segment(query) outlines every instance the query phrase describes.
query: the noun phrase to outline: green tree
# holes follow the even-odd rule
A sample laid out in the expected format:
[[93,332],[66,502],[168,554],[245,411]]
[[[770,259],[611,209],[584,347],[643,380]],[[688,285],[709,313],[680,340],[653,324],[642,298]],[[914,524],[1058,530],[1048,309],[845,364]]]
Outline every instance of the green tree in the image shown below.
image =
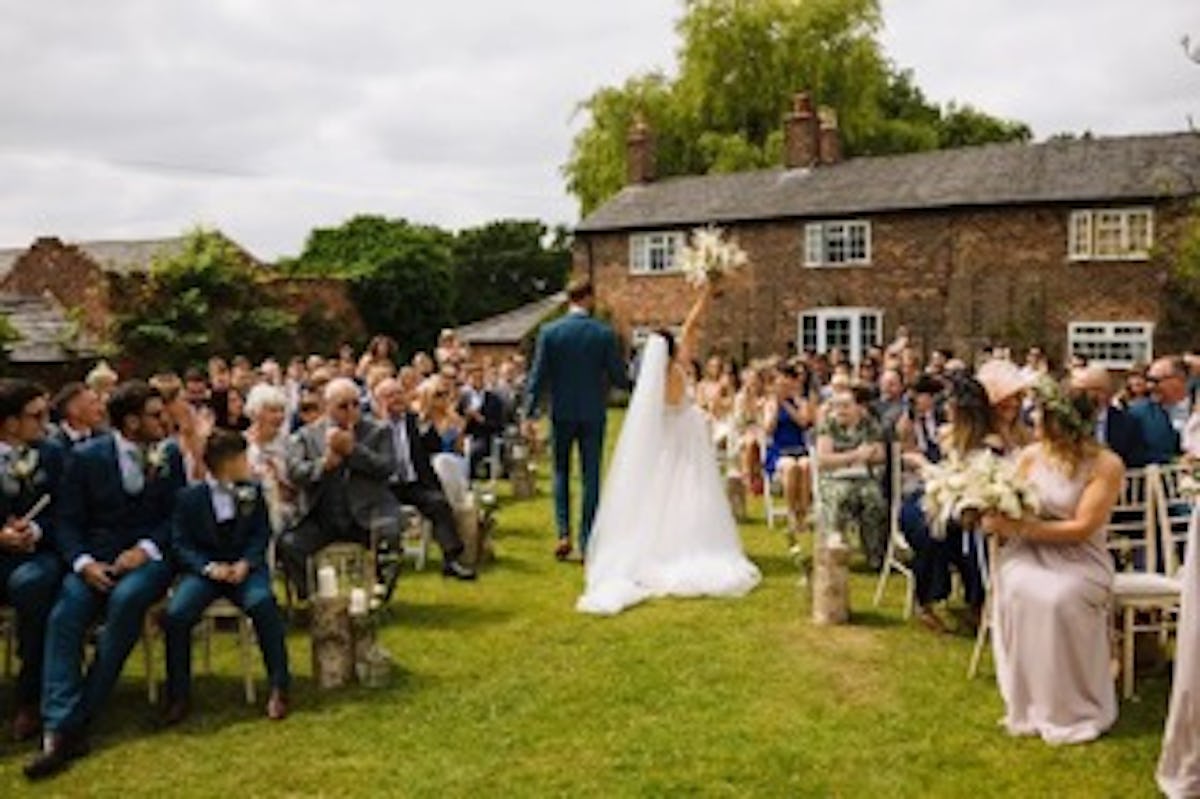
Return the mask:
[[126,287],[132,292],[124,304],[131,310],[115,321],[115,344],[143,372],[161,368],[180,368],[216,354],[242,353],[254,358],[292,353],[300,339],[295,315],[265,303],[260,269],[237,246],[216,232],[198,229],[189,234],[183,248],[176,253],[160,255],[151,265],[147,276]]
[[625,180],[626,138],[632,122],[640,114],[655,132],[659,175],[698,174],[754,168],[777,164],[782,150],[781,124],[795,90],[809,89],[818,103],[836,109],[846,155],[888,154],[996,141],[1027,140],[1031,133],[1026,125],[994,118],[968,105],[940,107],[927,101],[910,74],[887,61],[878,38],[882,23],[878,0],[688,0],[677,28],[681,41],[676,79],[654,72],[633,76],[620,86],[601,88],[578,105],[589,121],[576,136],[563,174],[585,215],[621,188]]
[[478,320],[514,309],[561,289],[570,270],[571,258],[568,233],[561,228],[551,232],[542,222],[525,220],[503,220],[460,231],[454,239],[455,321],[461,323]]

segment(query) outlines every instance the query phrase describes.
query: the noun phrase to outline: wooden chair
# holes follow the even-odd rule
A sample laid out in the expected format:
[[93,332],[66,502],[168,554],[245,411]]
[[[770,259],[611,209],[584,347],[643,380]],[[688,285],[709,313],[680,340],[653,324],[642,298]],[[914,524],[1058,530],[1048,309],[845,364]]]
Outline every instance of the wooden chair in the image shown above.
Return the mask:
[[[1118,534],[1109,538],[1108,548],[1116,560],[1118,569],[1113,585],[1114,609],[1120,621],[1122,696],[1129,700],[1134,694],[1136,636],[1140,633],[1156,633],[1165,639],[1167,629],[1165,617],[1178,609],[1182,587],[1174,575],[1178,565],[1174,559],[1175,542],[1170,533],[1169,501],[1162,470],[1159,466],[1150,466],[1145,469],[1129,469],[1109,530]],[[1159,571],[1160,547],[1165,570]]]
[[893,442],[888,449],[891,466],[889,520],[890,518],[888,543],[884,561],[874,598],[873,606],[878,608],[882,601],[890,575],[894,572],[904,576],[906,585],[906,595],[903,618],[910,619],[913,611],[915,587],[915,578],[911,565],[913,553],[900,527],[900,516],[902,504],[902,452],[898,442]]
[[253,625],[248,616],[227,599],[221,598],[207,608],[198,627],[198,633],[203,642],[203,662],[205,673],[212,675],[212,641],[220,622],[231,622],[235,625],[237,633],[246,703],[252,705],[256,700],[256,691],[254,678],[253,655],[255,640]]
[[975,643],[969,663],[967,673],[968,679],[973,679],[977,676],[984,651],[990,636],[994,607],[994,599],[997,589],[996,575],[999,555],[999,544],[995,536],[986,536],[987,548],[986,570],[981,563],[981,578],[986,585],[986,594],[980,617],[980,621]]

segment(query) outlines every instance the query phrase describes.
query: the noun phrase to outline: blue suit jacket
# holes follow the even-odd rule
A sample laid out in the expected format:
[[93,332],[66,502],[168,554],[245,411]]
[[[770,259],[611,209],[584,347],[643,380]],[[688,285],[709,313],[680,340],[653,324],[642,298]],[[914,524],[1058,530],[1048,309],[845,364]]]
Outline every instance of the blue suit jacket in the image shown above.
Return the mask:
[[61,500],[58,504],[56,545],[69,566],[81,555],[88,554],[100,561],[109,562],[144,538],[153,540],[165,556],[169,551],[171,522],[176,492],[186,484],[183,459],[174,443],[168,444],[164,472],[148,479],[140,496],[132,497],[124,492],[115,442],[113,434],[105,434],[77,446],[69,456],[61,487]]
[[265,568],[267,547],[270,537],[270,526],[267,508],[261,487],[256,484],[247,484],[254,492],[254,500],[243,505],[235,501],[235,517],[232,530],[223,530],[217,523],[212,504],[211,487],[205,482],[188,486],[179,492],[176,499],[172,527],[171,542],[172,550],[179,564],[187,571],[202,574],[206,565],[213,562],[230,563],[245,559],[252,569]]
[[1150,399],[1142,399],[1134,403],[1129,409],[1129,414],[1139,426],[1144,447],[1144,464],[1165,464],[1170,462],[1181,454],[1181,441],[1178,433],[1171,424],[1169,416],[1162,406]]
[[1110,407],[1107,412],[1105,428],[1105,444],[1117,454],[1128,468],[1140,468],[1146,465],[1146,455],[1140,423],[1127,411],[1117,407]]
[[551,416],[554,421],[575,422],[600,422],[606,417],[608,392],[611,387],[628,387],[628,381],[616,336],[609,326],[589,316],[573,313],[546,326],[540,333],[528,390],[527,415],[534,418],[543,393],[549,392],[551,399]]
[[[41,529],[42,537],[38,545],[39,550],[52,550],[56,537],[57,504],[61,498],[60,487],[66,460],[66,450],[47,438],[32,447],[38,452],[38,465],[29,479],[17,483],[17,495],[13,496],[4,490],[0,490],[0,524],[11,518],[21,518],[45,495],[51,496],[51,504],[42,510],[33,520]],[[9,557],[13,554],[0,550],[0,559]]]

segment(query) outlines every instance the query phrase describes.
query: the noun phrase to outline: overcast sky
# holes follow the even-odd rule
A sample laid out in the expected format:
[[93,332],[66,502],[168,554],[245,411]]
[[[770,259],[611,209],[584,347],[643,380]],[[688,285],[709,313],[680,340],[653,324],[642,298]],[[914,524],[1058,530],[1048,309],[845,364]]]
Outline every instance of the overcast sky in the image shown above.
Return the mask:
[[[26,246],[36,235],[55,234],[71,240],[170,236],[197,222],[217,226],[264,258],[297,252],[311,227],[335,224],[353,213],[370,211],[459,228],[499,217],[538,217],[553,222],[576,222],[576,204],[564,192],[559,170],[570,146],[573,106],[592,91],[641,69],[672,67],[679,0],[384,0],[380,2],[312,0],[107,0],[103,2],[0,0],[0,246]],[[884,0],[886,51],[937,101],[957,99],[1031,123],[1038,138],[1064,130],[1110,134],[1183,129],[1191,112],[1200,124],[1200,68],[1185,60],[1179,41],[1189,31],[1200,44],[1200,0]]]

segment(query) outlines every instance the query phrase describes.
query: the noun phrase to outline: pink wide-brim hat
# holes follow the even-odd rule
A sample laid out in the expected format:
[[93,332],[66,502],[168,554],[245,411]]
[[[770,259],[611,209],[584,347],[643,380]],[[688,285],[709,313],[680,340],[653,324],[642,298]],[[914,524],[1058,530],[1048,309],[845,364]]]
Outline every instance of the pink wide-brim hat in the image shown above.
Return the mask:
[[995,405],[1014,395],[1021,393],[1029,388],[1031,382],[1014,363],[1008,360],[996,359],[984,363],[977,371],[976,378],[986,391],[990,404]]

